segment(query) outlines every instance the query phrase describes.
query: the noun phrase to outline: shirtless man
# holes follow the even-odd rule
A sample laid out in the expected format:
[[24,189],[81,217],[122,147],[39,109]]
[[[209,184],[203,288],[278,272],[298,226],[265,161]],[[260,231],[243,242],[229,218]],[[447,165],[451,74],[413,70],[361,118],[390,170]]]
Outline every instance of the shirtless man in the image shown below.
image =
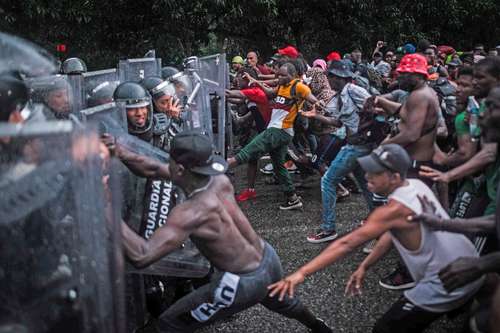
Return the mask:
[[[435,141],[438,117],[438,112],[440,112],[439,100],[434,90],[427,85],[427,61],[425,57],[419,54],[410,54],[403,57],[397,69],[400,74],[398,78],[400,88],[411,93],[404,104],[395,103],[380,97],[374,97],[374,106],[381,108],[387,113],[391,115],[399,113],[400,121],[398,128],[399,133],[387,139],[382,143],[387,144],[392,143],[398,144],[406,149],[412,160],[412,165],[408,172],[408,178],[419,178],[418,172],[421,165],[428,165],[432,166],[432,161],[435,151]],[[433,184],[430,180],[422,177],[422,181],[429,185]]]
[[125,251],[128,258],[137,267],[148,266],[179,247],[189,237],[201,252],[216,268],[216,272],[211,282],[187,295],[168,308],[159,318],[162,332],[192,332],[196,329],[260,303],[271,310],[300,321],[314,332],[332,332],[323,321],[317,318],[296,298],[286,298],[283,303],[267,296],[267,285],[282,279],[282,270],[279,258],[272,247],[258,236],[235,201],[233,188],[229,180],[224,174],[227,169],[227,163],[220,157],[213,154],[211,141],[208,137],[196,131],[185,131],[174,137],[170,150],[171,160],[168,165],[162,164],[117,147],[117,153],[126,164],[142,170],[140,173],[155,178],[169,179],[185,193],[187,200],[175,207],[170,214],[167,224],[157,229],[148,241],[139,236],[122,222],[122,232]]
[[423,224],[408,222],[408,216],[422,213],[422,202],[417,195],[425,195],[436,208],[436,213],[447,219],[447,214],[429,187],[417,179],[406,179],[407,172],[412,162],[406,151],[399,144],[382,145],[367,156],[359,158],[358,162],[365,171],[369,190],[389,198],[388,204],[373,211],[362,226],[333,243],[315,258],[284,279],[270,286],[270,296],[279,295],[280,300],[287,295],[292,297],[298,284],[303,283],[306,277],[336,262],[369,240],[380,237],[375,247],[351,276],[346,286],[346,294],[359,294],[367,269],[378,261],[394,244],[408,267],[416,283],[414,288],[405,292],[403,297],[395,303],[376,323],[373,332],[383,332],[414,333],[421,332],[432,322],[442,315],[463,305],[472,297],[482,284],[482,279],[477,280],[458,289],[453,293],[448,293],[439,278],[438,271],[456,259],[463,256],[478,257],[473,245],[464,235],[447,232],[437,232]]

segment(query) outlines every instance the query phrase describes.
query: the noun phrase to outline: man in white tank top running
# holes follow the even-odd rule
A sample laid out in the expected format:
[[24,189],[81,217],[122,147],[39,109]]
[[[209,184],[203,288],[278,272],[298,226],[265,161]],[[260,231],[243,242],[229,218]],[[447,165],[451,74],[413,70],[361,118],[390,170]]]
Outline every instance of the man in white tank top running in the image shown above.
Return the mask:
[[408,222],[407,217],[422,213],[422,206],[419,196],[426,196],[436,207],[436,213],[444,218],[449,217],[433,193],[424,183],[417,179],[406,179],[407,171],[411,165],[411,160],[404,148],[396,144],[389,144],[381,146],[368,155],[357,160],[365,171],[369,191],[389,197],[388,204],[374,210],[363,225],[330,245],[318,256],[284,279],[269,286],[271,296],[279,295],[280,299],[287,295],[293,296],[296,287],[308,276],[339,260],[355,249],[370,240],[380,237],[375,247],[351,276],[346,287],[346,294],[361,294],[361,285],[369,267],[376,263],[394,244],[402,257],[416,283],[415,287],[407,291],[376,323],[373,332],[396,332],[400,333],[411,332],[421,332],[441,315],[456,309],[468,302],[482,285],[482,278],[448,293],[444,288],[438,274],[440,270],[459,257],[477,257],[478,255],[471,241],[461,234],[433,230],[422,223]]

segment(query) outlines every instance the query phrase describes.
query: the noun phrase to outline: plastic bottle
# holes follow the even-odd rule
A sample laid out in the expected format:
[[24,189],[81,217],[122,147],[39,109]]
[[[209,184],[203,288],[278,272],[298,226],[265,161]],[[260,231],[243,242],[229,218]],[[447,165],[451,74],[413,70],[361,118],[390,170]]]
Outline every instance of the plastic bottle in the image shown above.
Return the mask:
[[467,111],[470,115],[469,120],[469,131],[472,141],[476,141],[478,140],[480,136],[479,117],[479,105],[478,103],[473,96],[469,96],[468,98]]

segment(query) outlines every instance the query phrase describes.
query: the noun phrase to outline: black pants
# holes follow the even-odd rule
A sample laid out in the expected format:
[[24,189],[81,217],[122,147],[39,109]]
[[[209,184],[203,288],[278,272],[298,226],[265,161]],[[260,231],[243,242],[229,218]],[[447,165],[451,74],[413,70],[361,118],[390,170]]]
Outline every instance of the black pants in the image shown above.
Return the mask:
[[378,319],[371,333],[389,333],[393,332],[402,333],[417,333],[422,332],[434,321],[443,315],[445,313],[433,313],[418,307],[403,296],[381,317]]

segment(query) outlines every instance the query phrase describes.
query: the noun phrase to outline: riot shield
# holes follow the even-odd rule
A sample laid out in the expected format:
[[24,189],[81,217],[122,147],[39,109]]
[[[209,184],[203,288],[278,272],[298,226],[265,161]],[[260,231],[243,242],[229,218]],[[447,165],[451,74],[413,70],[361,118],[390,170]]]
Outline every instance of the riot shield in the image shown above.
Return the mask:
[[[92,95],[92,91],[101,85],[107,82],[111,83],[115,83],[119,82],[119,79],[117,69],[113,68],[111,69],[107,69],[96,71],[82,73],[83,79],[83,88],[85,96],[85,101]],[[87,103],[83,105],[87,107]]]
[[125,106],[121,103],[113,102],[81,110],[81,117],[83,122],[96,124],[100,133],[109,133],[115,135],[125,134],[127,130],[127,120]]
[[52,75],[26,79],[30,92],[30,99],[33,104],[41,107],[45,119],[47,120],[62,119],[60,120],[70,119],[72,115],[78,117],[80,111],[83,107],[83,99],[80,78],[76,76],[69,77],[68,75]]
[[225,54],[218,54],[201,58],[193,57],[185,59],[185,70],[193,83],[193,89],[187,100],[185,109],[189,112],[189,124],[191,128],[199,128],[208,133],[213,140],[216,151],[220,155],[225,156],[225,142],[226,116],[225,93],[227,78],[227,65],[225,61]]
[[75,131],[73,123],[66,121],[48,121],[18,126],[0,124],[0,247],[0,331],[16,330],[22,332],[124,332],[125,323],[123,300],[123,266],[120,242],[119,207],[120,199],[113,176],[102,177],[113,170],[109,165],[110,160],[102,159],[97,133],[90,131]]
[[131,81],[139,82],[146,77],[153,76],[157,76],[161,77],[161,59],[157,58],[140,58],[134,59],[120,60],[118,64],[118,74],[120,82]]
[[56,72],[56,61],[47,51],[26,40],[0,32],[0,73],[7,72],[18,72],[29,77],[33,77],[52,74]]
[[226,112],[225,93],[227,77],[227,66],[225,54],[217,54],[210,56],[199,58],[200,66],[200,75],[203,80],[204,86],[204,95],[209,97],[210,113],[206,118],[210,118],[212,125],[212,130],[213,138],[217,153],[225,157],[225,138]]

